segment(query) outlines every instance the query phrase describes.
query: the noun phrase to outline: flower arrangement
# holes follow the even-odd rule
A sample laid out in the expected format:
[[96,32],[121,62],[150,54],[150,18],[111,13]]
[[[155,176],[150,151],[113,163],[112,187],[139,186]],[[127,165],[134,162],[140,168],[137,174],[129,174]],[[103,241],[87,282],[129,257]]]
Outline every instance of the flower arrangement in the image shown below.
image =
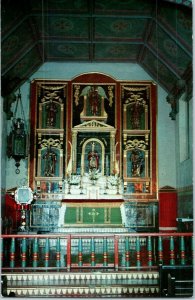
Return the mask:
[[118,174],[114,174],[110,176],[108,180],[111,185],[113,186],[117,186],[118,182]]
[[94,169],[90,169],[89,172],[89,176],[90,180],[98,180],[99,176],[100,178],[99,169],[92,168]]
[[71,185],[78,185],[80,181],[80,176],[75,174],[71,174],[69,178],[68,179],[68,183]]

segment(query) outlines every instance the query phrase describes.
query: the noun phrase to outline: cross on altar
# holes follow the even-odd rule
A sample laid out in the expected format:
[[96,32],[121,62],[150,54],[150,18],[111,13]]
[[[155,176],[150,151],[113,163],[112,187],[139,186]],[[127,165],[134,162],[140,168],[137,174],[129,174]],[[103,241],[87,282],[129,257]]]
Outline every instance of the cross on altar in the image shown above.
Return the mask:
[[95,217],[99,215],[99,212],[95,212],[97,211],[93,208],[91,212],[87,213],[91,216],[92,216],[93,224],[95,221]]

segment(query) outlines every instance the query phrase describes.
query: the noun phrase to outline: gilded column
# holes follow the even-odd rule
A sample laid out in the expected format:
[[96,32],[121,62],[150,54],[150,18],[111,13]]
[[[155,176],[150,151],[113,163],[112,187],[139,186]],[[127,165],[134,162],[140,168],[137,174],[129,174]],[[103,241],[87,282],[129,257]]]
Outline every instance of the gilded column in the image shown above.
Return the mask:
[[145,153],[145,168],[146,172],[145,170],[146,174],[145,172],[145,177],[147,177],[148,179],[149,175],[149,174],[148,170],[149,172],[148,164],[148,150],[146,150]]
[[115,168],[115,162],[116,158],[115,151],[115,132],[110,132],[110,173],[113,173],[113,171]]
[[73,132],[72,135],[72,153],[73,151],[72,156],[72,169],[73,167],[72,172],[75,173],[76,173],[76,164],[77,158],[76,160],[77,152],[77,132]]
[[123,167],[123,171],[124,177],[127,177],[127,152],[128,151],[124,150],[123,159],[124,160]]
[[61,107],[60,118],[60,128],[63,128],[64,118],[64,105],[59,106]]
[[125,108],[128,106],[124,105],[123,110],[123,129],[127,129],[126,118],[126,113],[127,109]]
[[43,105],[39,104],[39,128],[43,128],[42,123],[42,106]]
[[148,107],[149,106],[145,105],[145,128],[147,131],[148,127]]
[[41,149],[39,149],[38,152],[38,164],[37,171],[38,169],[37,176],[41,176]]

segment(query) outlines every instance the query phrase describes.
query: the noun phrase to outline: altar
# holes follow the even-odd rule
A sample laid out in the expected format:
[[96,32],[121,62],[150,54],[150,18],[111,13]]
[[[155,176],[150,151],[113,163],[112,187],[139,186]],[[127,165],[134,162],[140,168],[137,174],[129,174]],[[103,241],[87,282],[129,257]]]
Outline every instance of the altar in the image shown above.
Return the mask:
[[31,208],[30,215],[30,228],[36,230],[42,230],[54,232],[58,232],[72,228],[78,228],[85,231],[94,229],[103,228],[108,231],[111,229],[116,231],[122,228],[127,231],[153,231],[157,228],[158,204],[156,154],[156,86],[152,81],[128,82],[120,82],[106,75],[96,73],[80,75],[72,80],[33,80],[31,84],[31,139],[33,143],[31,148],[30,159],[29,184],[32,190],[36,193],[37,197]]

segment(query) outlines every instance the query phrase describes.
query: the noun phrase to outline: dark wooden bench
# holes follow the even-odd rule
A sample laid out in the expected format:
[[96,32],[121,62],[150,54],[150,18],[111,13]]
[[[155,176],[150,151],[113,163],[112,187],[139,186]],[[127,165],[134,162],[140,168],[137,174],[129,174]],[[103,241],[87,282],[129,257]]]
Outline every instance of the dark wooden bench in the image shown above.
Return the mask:
[[192,297],[193,295],[193,267],[192,265],[188,266],[180,265],[176,266],[162,265],[159,268],[159,272],[160,296],[163,297]]

